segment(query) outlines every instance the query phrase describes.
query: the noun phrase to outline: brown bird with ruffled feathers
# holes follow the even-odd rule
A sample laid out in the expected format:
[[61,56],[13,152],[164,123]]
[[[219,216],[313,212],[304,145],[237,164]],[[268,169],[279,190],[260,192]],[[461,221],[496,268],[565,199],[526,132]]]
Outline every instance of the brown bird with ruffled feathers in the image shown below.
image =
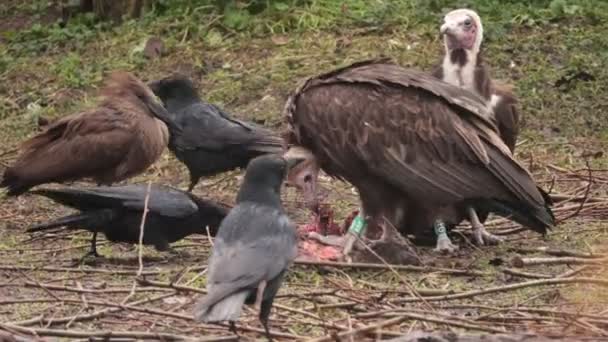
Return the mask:
[[55,182],[61,182],[89,178],[101,185],[107,185],[127,179],[144,171],[160,157],[168,142],[168,130],[166,125],[158,119],[168,115],[163,106],[157,102],[153,93],[143,82],[128,72],[115,72],[110,74],[101,90],[102,101],[97,107],[59,119],[46,127],[44,131],[25,142],[21,147],[22,152],[15,163],[5,170],[0,186],[7,188],[9,196],[17,196],[40,184]]

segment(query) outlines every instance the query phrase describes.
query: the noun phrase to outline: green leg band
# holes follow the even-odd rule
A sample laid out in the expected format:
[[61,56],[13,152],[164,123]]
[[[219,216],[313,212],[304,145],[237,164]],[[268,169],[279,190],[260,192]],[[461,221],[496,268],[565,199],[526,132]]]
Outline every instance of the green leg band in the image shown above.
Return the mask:
[[361,211],[360,211],[351,223],[348,232],[354,234],[358,236],[361,236],[365,230],[367,224],[366,224],[365,220],[361,215]]
[[447,230],[445,225],[443,221],[439,220],[436,220],[434,223],[434,231],[436,235],[438,240],[441,239],[446,239],[448,238],[447,234]]

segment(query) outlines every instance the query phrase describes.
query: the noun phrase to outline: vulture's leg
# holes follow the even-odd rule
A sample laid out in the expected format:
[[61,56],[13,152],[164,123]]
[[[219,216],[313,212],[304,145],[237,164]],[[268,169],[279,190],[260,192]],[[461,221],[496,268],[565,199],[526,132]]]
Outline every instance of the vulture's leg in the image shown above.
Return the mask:
[[451,253],[455,252],[458,248],[458,246],[453,244],[447,235],[447,232],[444,221],[437,219],[434,223],[434,230],[437,237],[437,243],[435,251],[440,252],[444,252]]
[[[349,229],[345,235],[345,238],[342,252],[345,257],[349,256],[356,241],[363,236],[364,236],[367,224],[366,223],[365,216],[363,212],[363,208],[360,208],[359,212],[350,225]],[[383,229],[383,237],[385,233]]]
[[482,223],[481,223],[475,210],[473,207],[466,207],[470,218],[470,222],[472,226],[474,236],[476,241],[478,245],[482,246],[486,243],[491,244],[497,244],[503,241],[501,238],[492,234],[487,231]]

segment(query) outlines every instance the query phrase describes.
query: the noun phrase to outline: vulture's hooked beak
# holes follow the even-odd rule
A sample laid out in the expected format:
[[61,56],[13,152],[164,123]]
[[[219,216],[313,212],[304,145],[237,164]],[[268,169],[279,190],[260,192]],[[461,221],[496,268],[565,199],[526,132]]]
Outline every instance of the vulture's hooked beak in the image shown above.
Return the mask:
[[316,159],[313,154],[309,151],[300,147],[292,147],[283,156],[287,161],[289,168],[286,181],[288,185],[295,186],[302,194],[305,203],[308,208],[318,214],[319,204],[317,193],[317,185],[319,169]]
[[298,165],[306,160],[305,158],[285,158],[287,165],[288,172]]

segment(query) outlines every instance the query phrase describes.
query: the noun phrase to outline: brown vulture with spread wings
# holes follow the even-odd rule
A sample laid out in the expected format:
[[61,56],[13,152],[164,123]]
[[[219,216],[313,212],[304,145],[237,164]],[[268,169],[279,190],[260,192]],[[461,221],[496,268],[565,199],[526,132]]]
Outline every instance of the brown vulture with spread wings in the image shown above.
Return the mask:
[[394,227],[404,234],[460,222],[466,207],[471,206],[506,216],[543,235],[555,222],[545,193],[537,187],[529,172],[512,157],[508,148],[500,138],[485,101],[471,92],[438,80],[430,74],[402,68],[386,60],[371,60],[357,63],[308,80],[288,99],[285,110],[290,129],[287,142],[294,147],[286,153],[293,157],[297,154],[309,161],[299,164],[308,166],[290,172],[289,180],[305,192],[305,198],[312,200],[316,197],[306,193],[317,189],[315,184],[319,166],[332,177],[347,181],[357,188],[368,230],[372,232],[384,229],[380,242],[386,243],[395,234],[386,234],[386,228]]
[[[492,80],[490,76],[490,71],[483,58],[481,51],[481,46],[483,38],[483,28],[481,19],[477,13],[469,9],[457,9],[446,14],[440,29],[443,38],[445,53],[441,62],[434,71],[433,75],[448,83],[467,89],[483,97],[490,109],[498,129],[499,135],[512,153],[515,148],[519,127],[519,113],[517,109],[517,99],[508,86]],[[488,243],[499,243],[501,239],[487,232],[483,224],[488,216],[488,212],[466,207],[467,212],[465,216],[471,222],[476,242],[481,245]],[[442,247],[449,250],[456,247],[445,240]]]

